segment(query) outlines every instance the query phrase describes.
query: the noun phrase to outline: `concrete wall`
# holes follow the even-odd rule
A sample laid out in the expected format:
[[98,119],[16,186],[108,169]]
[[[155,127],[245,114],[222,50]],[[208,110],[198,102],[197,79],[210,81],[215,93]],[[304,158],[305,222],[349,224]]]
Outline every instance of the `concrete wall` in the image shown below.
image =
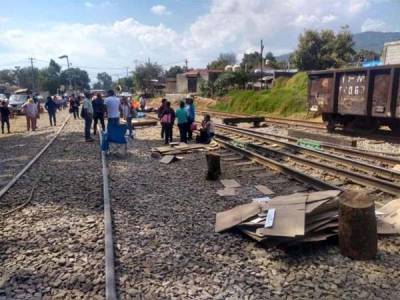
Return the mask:
[[183,74],[177,74],[176,88],[176,92],[179,93],[183,94],[188,93],[188,82],[186,76]]

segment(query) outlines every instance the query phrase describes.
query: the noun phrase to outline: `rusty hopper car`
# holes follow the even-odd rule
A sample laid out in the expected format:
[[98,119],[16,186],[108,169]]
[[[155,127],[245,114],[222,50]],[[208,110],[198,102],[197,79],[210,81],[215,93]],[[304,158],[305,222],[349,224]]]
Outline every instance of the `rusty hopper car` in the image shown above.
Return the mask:
[[309,79],[308,98],[310,110],[321,112],[323,120],[327,125],[328,130],[331,131],[338,125],[348,128],[356,127],[370,130],[374,130],[382,126],[389,126],[391,130],[397,134],[400,134],[400,65],[388,65],[370,68],[337,69],[321,71],[313,71],[308,73]]

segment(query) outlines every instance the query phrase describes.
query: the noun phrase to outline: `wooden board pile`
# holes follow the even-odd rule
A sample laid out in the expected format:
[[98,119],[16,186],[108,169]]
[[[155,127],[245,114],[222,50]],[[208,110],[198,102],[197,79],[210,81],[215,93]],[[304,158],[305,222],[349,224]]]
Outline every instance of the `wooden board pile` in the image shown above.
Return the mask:
[[[265,201],[254,201],[250,203],[238,206],[226,211],[217,214],[216,219],[215,232],[221,232],[233,228],[237,228],[250,237],[255,240],[270,246],[278,246],[288,247],[308,242],[322,241],[337,235],[339,223],[338,218],[338,209],[340,196],[342,192],[338,190],[323,191],[308,193],[297,193],[289,195],[275,197],[271,199],[265,198]],[[389,224],[387,219],[380,221],[378,216],[378,233],[389,234],[394,234],[398,232],[398,228],[393,224]],[[377,214],[388,218],[393,209],[387,208],[385,212]],[[400,208],[400,204],[396,207]]]
[[169,145],[153,148],[152,147],[152,152],[157,152],[161,154],[162,155],[169,155],[184,154],[193,152],[198,151],[203,151],[212,150],[218,148],[218,144],[215,142],[213,142],[209,144],[194,144],[176,143],[172,143]]

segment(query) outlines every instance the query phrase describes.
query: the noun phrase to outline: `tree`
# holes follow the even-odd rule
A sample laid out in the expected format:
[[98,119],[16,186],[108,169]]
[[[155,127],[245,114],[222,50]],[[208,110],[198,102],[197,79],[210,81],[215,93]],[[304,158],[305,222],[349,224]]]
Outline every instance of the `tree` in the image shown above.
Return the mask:
[[113,86],[114,90],[117,86],[121,86],[124,92],[125,91],[132,91],[134,85],[133,84],[133,77],[129,76],[131,77],[126,77],[118,79],[118,80],[113,83]]
[[[25,67],[20,69],[19,69],[16,74],[17,80],[21,88],[27,88],[32,90],[33,89],[32,80],[32,71],[31,67]],[[37,68],[33,68],[33,77],[35,81],[35,87],[37,87],[37,82],[39,73],[39,69]]]
[[364,49],[360,49],[355,55],[354,57],[354,61],[356,62],[371,61],[375,60],[379,60],[380,56],[379,54],[371,50]]
[[252,53],[245,53],[242,60],[241,65],[241,69],[249,71],[261,65],[261,54],[258,52],[256,51]]
[[54,60],[51,60],[48,67],[43,69],[39,70],[38,79],[39,90],[47,91],[52,94],[55,94],[60,86],[60,78],[61,66],[57,64]]
[[86,90],[90,88],[89,83],[90,83],[90,79],[87,72],[78,68],[70,68],[61,72],[60,77],[60,82],[62,85],[69,86],[70,81],[74,88],[82,90]]
[[212,61],[207,67],[209,69],[223,69],[228,65],[234,65],[236,62],[236,55],[233,53],[221,53],[216,60]]
[[291,61],[301,70],[324,69],[335,67],[335,68],[340,67],[351,61],[355,52],[353,48],[354,44],[351,33],[345,25],[337,35],[331,30],[323,30],[319,31],[311,30],[307,30],[300,35],[298,46],[291,58]]
[[176,65],[177,66],[171,66],[170,69],[165,72],[165,77],[168,78],[176,78],[176,75],[179,74],[184,73],[184,68],[180,66]]
[[108,73],[104,72],[97,74],[97,78],[98,82],[94,84],[95,89],[99,89],[108,90],[112,88],[113,81],[112,83],[112,78]]
[[152,86],[152,80],[157,80],[161,77],[162,73],[162,68],[159,64],[155,63],[147,62],[146,63],[138,65],[135,69],[133,76],[134,85],[137,90],[145,91],[146,89],[150,89]]
[[16,71],[15,70],[7,69],[3,69],[5,70],[0,70],[0,83],[2,84],[6,84],[13,85],[17,83]]

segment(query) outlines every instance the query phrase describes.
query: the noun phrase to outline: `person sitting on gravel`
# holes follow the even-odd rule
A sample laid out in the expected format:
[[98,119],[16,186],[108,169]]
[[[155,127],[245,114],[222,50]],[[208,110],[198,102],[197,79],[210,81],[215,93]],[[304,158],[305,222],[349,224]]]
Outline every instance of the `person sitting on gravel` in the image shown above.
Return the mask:
[[171,103],[167,101],[166,106],[162,113],[160,121],[161,121],[161,124],[164,129],[165,144],[169,144],[172,140],[173,126],[175,118],[175,113],[173,109],[171,107]]
[[10,133],[10,125],[9,121],[10,111],[8,107],[8,105],[6,101],[2,101],[0,108],[1,126],[2,134],[4,134],[4,126],[6,123],[8,133]]
[[26,102],[22,105],[22,109],[25,114],[27,123],[27,131],[31,130],[34,131],[36,130],[36,124],[39,112],[38,107],[38,105],[34,103],[33,99],[29,96],[28,97],[27,102]]
[[182,100],[180,103],[180,108],[177,109],[175,113],[177,120],[180,136],[180,142],[187,143],[188,115],[186,110],[185,109],[185,104]]
[[51,98],[53,97],[48,96],[45,104],[45,108],[47,111],[49,116],[50,126],[53,126],[53,122],[55,127],[56,125],[56,112],[58,107],[56,102]]
[[107,108],[107,110],[108,124],[117,125],[119,125],[120,113],[120,100],[119,98],[115,96],[115,94],[113,90],[109,90],[107,93],[107,97],[104,102]]
[[200,132],[200,136],[199,134],[196,138],[196,142],[205,144],[209,144],[214,136],[215,134],[214,124],[213,123],[209,114],[207,114],[202,122]]

